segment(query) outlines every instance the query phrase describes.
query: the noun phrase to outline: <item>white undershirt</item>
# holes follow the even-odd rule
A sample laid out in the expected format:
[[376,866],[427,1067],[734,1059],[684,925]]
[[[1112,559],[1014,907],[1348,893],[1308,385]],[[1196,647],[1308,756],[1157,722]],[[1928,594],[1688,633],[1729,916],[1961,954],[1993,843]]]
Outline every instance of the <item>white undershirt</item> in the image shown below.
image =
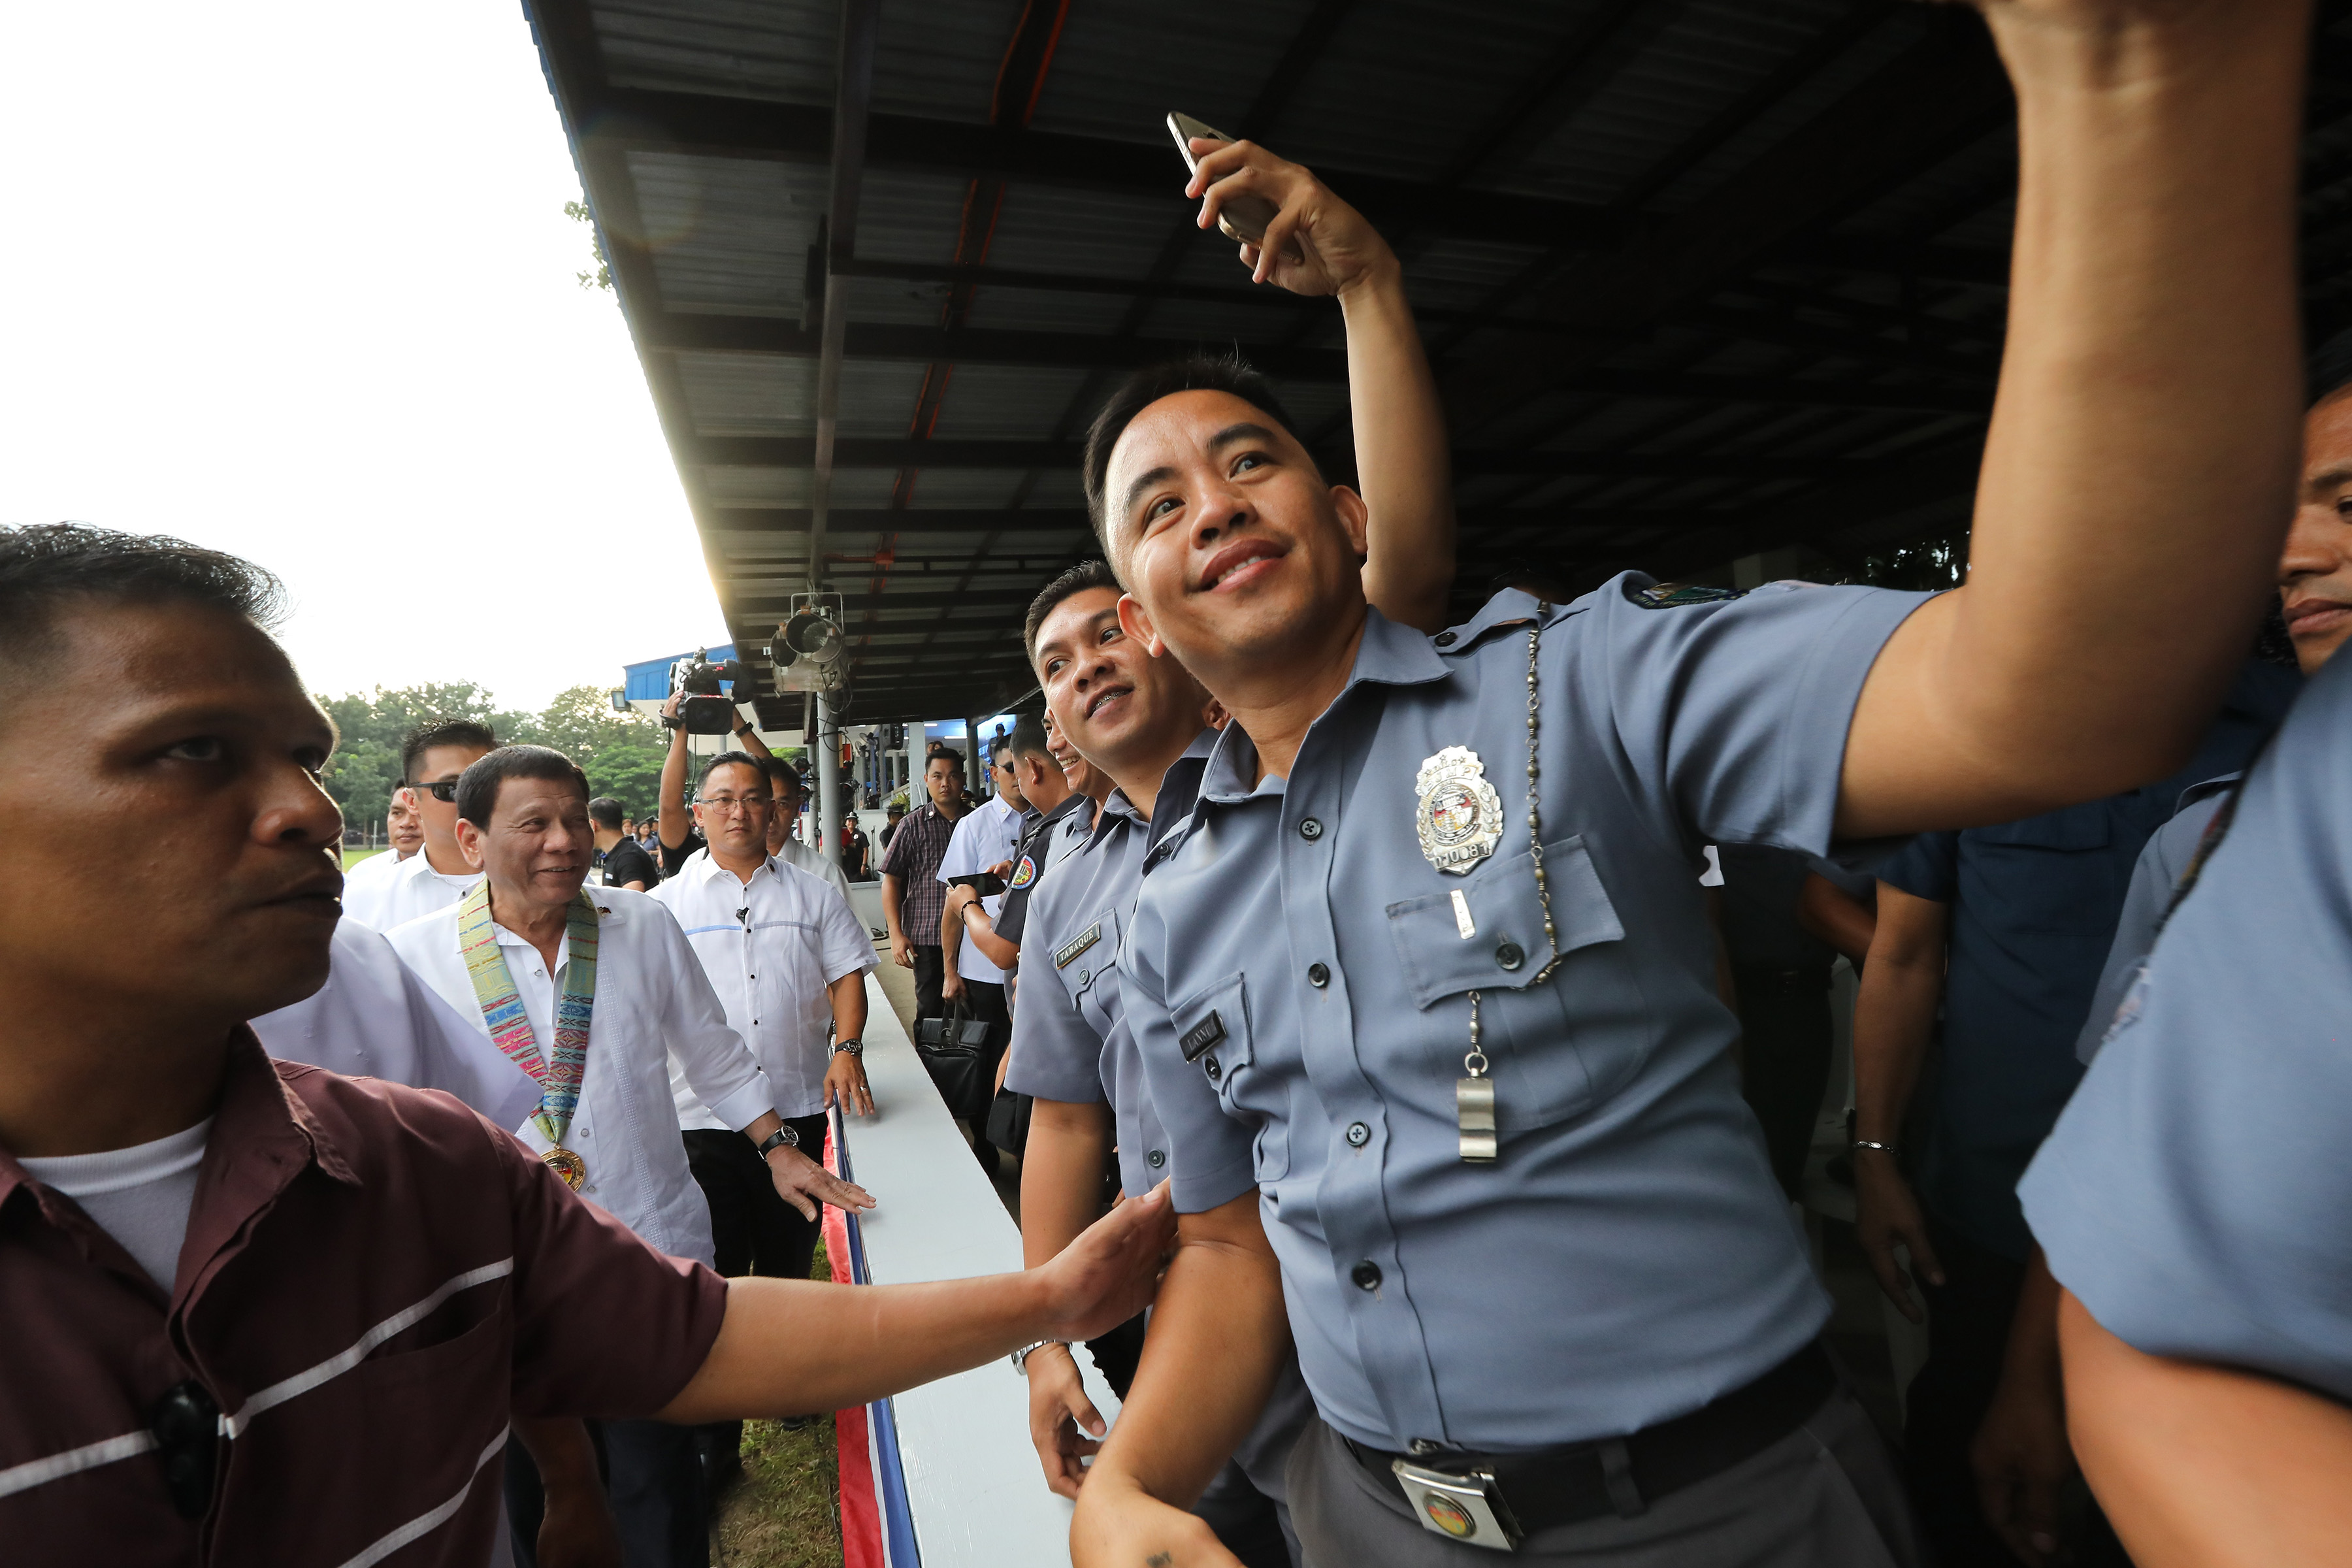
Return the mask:
[[190,1128],[144,1144],[89,1154],[32,1158],[19,1157],[17,1163],[34,1180],[73,1199],[93,1221],[115,1238],[166,1293],[172,1289],[191,1211],[199,1169],[214,1119],[208,1117]]

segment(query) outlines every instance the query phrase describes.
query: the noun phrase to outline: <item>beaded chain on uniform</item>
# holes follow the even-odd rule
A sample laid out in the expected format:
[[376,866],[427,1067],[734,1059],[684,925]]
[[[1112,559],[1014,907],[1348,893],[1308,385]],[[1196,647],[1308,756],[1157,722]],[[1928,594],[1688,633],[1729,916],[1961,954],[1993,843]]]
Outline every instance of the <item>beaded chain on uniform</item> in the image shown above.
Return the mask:
[[[1541,841],[1539,783],[1539,642],[1541,620],[1551,605],[1542,602],[1528,633],[1528,814],[1531,858],[1545,933],[1552,956],[1528,984],[1528,988],[1547,983],[1565,958],[1559,949]],[[1480,991],[1468,992],[1470,1049],[1465,1058],[1465,1079],[1457,1082],[1457,1110],[1461,1127],[1461,1158],[1467,1163],[1493,1163],[1499,1154],[1492,1088],[1487,1076],[1491,1065],[1481,1047]]]

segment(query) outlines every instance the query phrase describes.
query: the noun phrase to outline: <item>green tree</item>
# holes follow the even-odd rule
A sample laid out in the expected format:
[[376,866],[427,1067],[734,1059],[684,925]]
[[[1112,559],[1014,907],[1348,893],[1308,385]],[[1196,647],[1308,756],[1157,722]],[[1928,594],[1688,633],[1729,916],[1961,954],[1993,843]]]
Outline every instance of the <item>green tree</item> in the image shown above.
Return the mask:
[[[574,275],[579,285],[583,289],[612,289],[613,282],[609,262],[599,237],[592,226],[591,235],[592,252],[595,266],[593,272],[583,271]],[[593,225],[593,217],[590,207],[583,201],[571,201],[564,204],[564,215],[577,221]]]
[[618,799],[632,817],[650,815],[656,806],[659,770],[667,747],[658,721],[632,710],[614,710],[609,689],[584,685],[562,690],[537,715],[500,710],[490,693],[473,682],[455,681],[318,699],[337,723],[341,742],[323,776],[327,787],[354,830],[381,820],[401,776],[400,749],[405,735],[421,723],[458,718],[486,724],[502,743],[539,743],[565,752],[587,773],[593,792]]

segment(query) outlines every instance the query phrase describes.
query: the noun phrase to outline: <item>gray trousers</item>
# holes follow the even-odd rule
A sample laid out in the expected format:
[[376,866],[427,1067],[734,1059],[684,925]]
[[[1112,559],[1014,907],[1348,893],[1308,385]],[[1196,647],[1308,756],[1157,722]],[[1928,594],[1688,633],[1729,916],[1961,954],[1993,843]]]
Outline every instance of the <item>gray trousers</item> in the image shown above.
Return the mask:
[[1391,1480],[1371,1475],[1318,1417],[1293,1451],[1287,1477],[1291,1517],[1308,1561],[1319,1564],[1379,1563],[1384,1568],[1491,1568],[1508,1561],[1606,1568],[1921,1568],[1926,1563],[1895,1466],[1874,1427],[1851,1394],[1841,1387],[1812,1418],[1769,1447],[1710,1479],[1658,1499],[1632,1519],[1610,1516],[1537,1531],[1508,1555],[1458,1543],[1422,1527]]

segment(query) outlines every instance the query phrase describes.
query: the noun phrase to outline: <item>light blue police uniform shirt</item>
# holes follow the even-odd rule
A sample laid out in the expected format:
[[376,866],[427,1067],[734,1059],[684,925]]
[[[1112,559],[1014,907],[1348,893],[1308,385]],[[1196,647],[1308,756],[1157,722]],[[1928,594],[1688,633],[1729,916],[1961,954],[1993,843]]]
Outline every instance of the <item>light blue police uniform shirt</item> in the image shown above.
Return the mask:
[[2311,680],[2268,752],[2248,773],[2229,829],[2161,933],[2108,1038],[2020,1186],[2028,1219],[2057,1278],[2109,1331],[2146,1352],[2232,1365],[2304,1384],[2342,1402],[2352,1394],[2352,795],[2346,790],[2345,755],[2352,734],[2352,658],[2337,658]]
[[[1434,640],[1370,613],[1349,684],[1307,734],[1291,777],[1259,781],[1250,738],[1229,725],[1210,761],[1195,811],[1147,879],[1120,954],[1129,1018],[1168,1136],[1178,1208],[1203,1212],[1257,1189],[1308,1386],[1324,1418],[1345,1436],[1389,1451],[1423,1442],[1506,1452],[1624,1434],[1685,1413],[1752,1381],[1813,1339],[1829,1313],[1728,1053],[1738,1026],[1715,994],[1715,947],[1697,879],[1707,842],[1766,843],[1815,855],[1829,848],[1847,727],[1866,673],[1889,634],[1927,595],[1780,584],[1739,597],[1653,609],[1636,599],[1649,580],[1632,574],[1543,616],[1541,824],[1561,965],[1546,985],[1527,988],[1552,954],[1538,904],[1526,812],[1528,626],[1538,602],[1512,591]],[[1503,807],[1500,846],[1465,877],[1440,873],[1419,847],[1417,770],[1449,745],[1475,751]],[[1498,1099],[1502,1152],[1492,1165],[1460,1161],[1455,1106],[1475,987]],[[1465,895],[1474,934],[1460,935],[1452,894]]]
[[[1150,1098],[1124,1012],[1117,956],[1141,884],[1152,827],[1121,792],[1114,792],[1031,897],[1027,972],[1034,980],[1048,964],[1054,978],[1025,995],[1015,1014],[1005,1083],[1016,1092],[1072,1103],[1109,1103],[1113,1110],[1123,1192],[1146,1194],[1167,1174],[1167,1138]],[[1183,755],[1204,759],[1216,740],[1216,731],[1204,730]]]
[[2242,773],[2233,773],[2190,787],[2182,794],[2179,810],[2145,844],[2134,866],[2120,918],[2074,1050],[2078,1061],[2086,1066],[2095,1059],[2157,938],[2181,879],[2186,875],[2205,832]]

